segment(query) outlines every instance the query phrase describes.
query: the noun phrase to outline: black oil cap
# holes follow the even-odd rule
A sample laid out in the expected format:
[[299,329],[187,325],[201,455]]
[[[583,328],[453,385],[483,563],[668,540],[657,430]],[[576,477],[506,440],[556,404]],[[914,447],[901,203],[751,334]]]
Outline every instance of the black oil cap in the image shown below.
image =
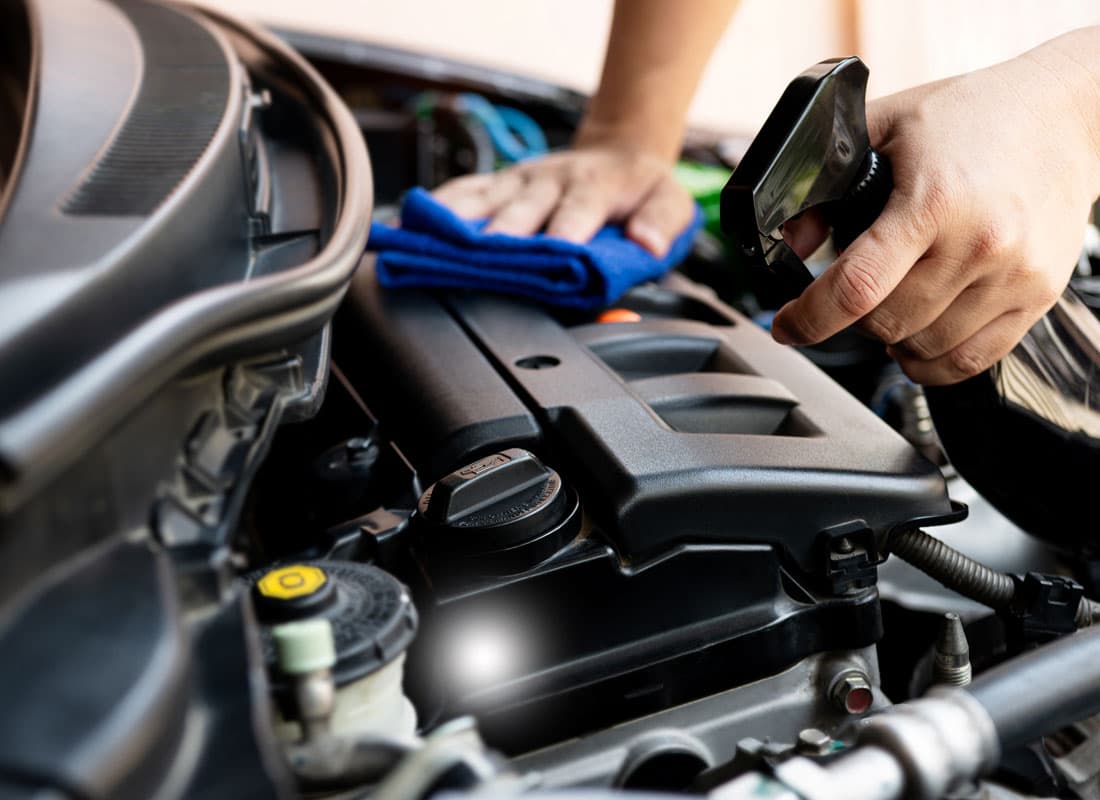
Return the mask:
[[535,564],[553,554],[574,536],[579,526],[579,510],[575,496],[563,483],[559,474],[526,450],[510,449],[483,458],[447,475],[427,490],[420,499],[417,512],[429,546],[441,552],[477,557],[481,563],[520,569]]
[[416,610],[404,585],[387,572],[371,565],[331,560],[316,560],[284,565],[244,576],[250,585],[260,621],[265,660],[272,671],[273,681],[279,689],[280,676],[275,673],[276,656],[270,629],[282,623],[302,618],[326,617],[332,624],[337,660],[333,673],[338,686],[364,677],[392,661],[405,651],[414,638],[418,621]]

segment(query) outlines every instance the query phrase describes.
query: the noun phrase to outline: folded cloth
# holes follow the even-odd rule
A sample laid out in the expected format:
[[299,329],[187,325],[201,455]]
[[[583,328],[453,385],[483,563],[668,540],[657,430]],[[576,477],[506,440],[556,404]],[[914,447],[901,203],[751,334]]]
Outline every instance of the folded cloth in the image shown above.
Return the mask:
[[368,249],[377,252],[376,273],[382,285],[392,287],[463,288],[488,290],[528,297],[545,304],[586,310],[609,305],[634,285],[663,275],[688,254],[693,236],[703,221],[698,207],[690,225],[675,239],[665,257],[658,258],[625,236],[622,226],[607,225],[588,244],[579,244],[541,234],[525,237],[482,232],[485,221],[470,221],[461,218],[420,188],[411,190],[404,198],[399,229],[375,222],[370,231]]

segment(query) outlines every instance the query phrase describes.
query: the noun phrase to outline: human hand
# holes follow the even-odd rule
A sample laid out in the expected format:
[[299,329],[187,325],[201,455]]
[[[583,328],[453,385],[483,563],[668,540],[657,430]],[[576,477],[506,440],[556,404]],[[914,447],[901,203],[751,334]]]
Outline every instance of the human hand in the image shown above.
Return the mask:
[[[869,105],[868,120],[872,143],[892,160],[895,187],[883,213],[800,297],[780,310],[773,323],[774,338],[785,344],[818,343],[853,323],[883,342],[912,380],[929,385],[953,383],[983,371],[1006,355],[1034,323],[1052,306],[1067,282],[1080,249],[1090,206],[1100,192],[1100,117],[1092,75],[1055,40],[1023,56],[991,68],[909,90]],[[803,258],[824,239],[820,221],[810,217],[789,224],[783,234]]]
[[607,222],[623,223],[626,235],[658,257],[664,256],[675,237],[692,221],[693,199],[675,180],[669,160],[614,143],[578,143],[572,149],[521,163],[495,173],[465,176],[447,182],[433,192],[436,198],[465,218],[490,218],[485,230],[525,237],[545,228],[546,234],[579,243],[587,242]]

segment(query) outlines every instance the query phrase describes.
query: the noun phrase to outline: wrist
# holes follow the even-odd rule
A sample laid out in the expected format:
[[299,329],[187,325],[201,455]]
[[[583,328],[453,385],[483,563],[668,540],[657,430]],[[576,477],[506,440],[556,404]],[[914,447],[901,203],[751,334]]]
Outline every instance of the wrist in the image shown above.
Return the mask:
[[573,147],[609,147],[661,160],[671,165],[677,161],[680,155],[683,132],[681,126],[670,126],[666,119],[657,124],[642,112],[615,118],[606,118],[590,111],[583,119],[576,132],[573,141]]

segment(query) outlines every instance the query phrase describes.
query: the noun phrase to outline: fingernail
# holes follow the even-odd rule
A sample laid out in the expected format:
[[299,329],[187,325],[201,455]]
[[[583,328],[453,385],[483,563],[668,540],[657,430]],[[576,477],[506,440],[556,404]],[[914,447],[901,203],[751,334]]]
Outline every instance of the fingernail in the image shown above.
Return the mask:
[[566,224],[557,220],[553,220],[545,229],[545,233],[547,237],[559,239],[578,244],[585,244],[592,239],[593,234],[585,230],[574,225]]
[[567,230],[565,231],[552,231],[547,230],[546,235],[551,238],[554,238],[576,244],[586,244],[592,237],[586,237],[582,234],[576,231]]
[[630,237],[658,258],[663,257],[667,252],[670,246],[668,239],[653,227],[643,223],[630,225]]

